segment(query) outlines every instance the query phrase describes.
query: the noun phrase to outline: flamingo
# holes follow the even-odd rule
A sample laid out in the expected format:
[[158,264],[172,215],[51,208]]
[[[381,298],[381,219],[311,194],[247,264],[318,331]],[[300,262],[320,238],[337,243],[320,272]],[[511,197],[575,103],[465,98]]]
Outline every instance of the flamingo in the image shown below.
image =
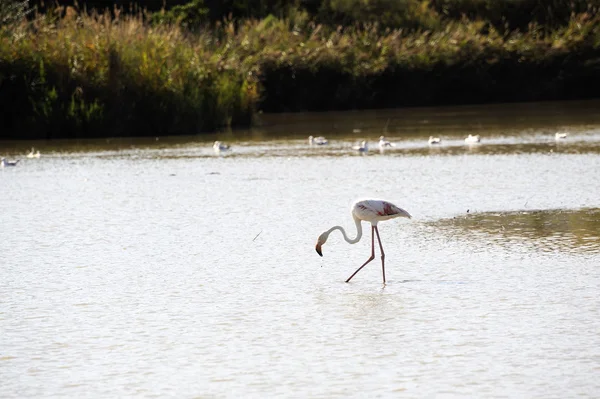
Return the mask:
[[3,156],[3,158],[1,158],[0,163],[2,168],[7,167],[12,167],[17,166],[17,165],[20,161],[19,159],[15,161],[10,161],[6,160]]
[[328,144],[328,140],[324,137],[320,136],[317,137],[309,136],[308,139],[310,145],[314,145],[312,144],[319,145],[324,145]]
[[384,136],[380,136],[379,141],[379,145],[380,149],[384,149],[386,147],[393,147],[396,145],[386,140]]
[[441,138],[437,137],[430,136],[428,142],[430,145],[441,144]]
[[215,141],[213,145],[213,150],[214,148],[215,152],[226,151],[230,149],[230,146],[221,142],[222,141]]
[[480,136],[478,135],[473,135],[469,134],[469,136],[465,138],[465,142],[468,143],[479,143],[480,141]]
[[34,152],[34,148],[32,146],[30,153],[27,154],[27,158],[40,158],[40,154],[39,150],[36,152]]
[[352,239],[348,237],[343,227],[339,226],[335,226],[324,232],[319,236],[315,248],[317,253],[322,257],[322,245],[325,244],[331,232],[339,229],[348,244],[354,244],[360,241],[362,234],[362,221],[370,222],[371,226],[372,246],[371,255],[368,260],[357,269],[345,282],[348,282],[367,264],[375,258],[375,247],[374,243],[375,235],[377,235],[381,256],[383,279],[385,285],[385,266],[384,268],[385,255],[377,226],[378,222],[398,217],[402,217],[411,218],[411,215],[403,209],[387,201],[383,200],[369,199],[371,200],[361,200],[353,204],[351,211],[354,221],[356,225],[357,233],[356,237]]
[[355,151],[356,150],[361,153],[365,153],[368,152],[368,144],[367,142],[363,140],[359,145],[356,145],[352,147]]
[[557,132],[555,134],[555,140],[562,140],[567,138],[567,133]]

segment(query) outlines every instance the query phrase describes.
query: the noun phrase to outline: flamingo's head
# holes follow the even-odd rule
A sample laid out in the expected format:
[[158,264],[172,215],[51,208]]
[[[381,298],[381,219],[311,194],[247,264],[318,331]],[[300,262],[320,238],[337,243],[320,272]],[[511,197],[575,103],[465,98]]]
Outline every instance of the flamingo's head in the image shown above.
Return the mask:
[[317,253],[321,256],[323,256],[322,251],[322,245],[327,241],[328,235],[327,233],[324,233],[320,235],[317,241],[316,246],[315,248]]

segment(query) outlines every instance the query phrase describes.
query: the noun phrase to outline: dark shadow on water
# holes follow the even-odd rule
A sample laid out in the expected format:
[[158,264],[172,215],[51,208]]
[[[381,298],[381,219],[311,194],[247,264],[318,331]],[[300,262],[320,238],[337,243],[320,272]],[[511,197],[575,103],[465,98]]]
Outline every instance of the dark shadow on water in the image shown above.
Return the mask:
[[475,213],[431,222],[431,226],[450,236],[463,240],[469,241],[469,245],[476,250],[490,243],[512,248],[523,247],[531,247],[544,252],[571,252],[600,253],[600,208],[583,208],[585,209],[569,210],[562,209],[523,211]]

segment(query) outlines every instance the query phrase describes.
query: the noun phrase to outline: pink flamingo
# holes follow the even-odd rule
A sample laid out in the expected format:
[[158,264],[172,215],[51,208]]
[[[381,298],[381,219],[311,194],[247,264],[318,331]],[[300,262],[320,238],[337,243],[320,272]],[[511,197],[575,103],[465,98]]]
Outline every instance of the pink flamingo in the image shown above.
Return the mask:
[[411,215],[403,209],[387,201],[381,200],[362,200],[353,204],[351,212],[357,228],[357,234],[354,239],[350,239],[346,234],[345,230],[340,226],[335,226],[324,232],[318,238],[315,250],[322,257],[322,245],[325,244],[331,232],[339,229],[347,243],[354,244],[359,242],[362,236],[362,227],[361,222],[366,221],[371,223],[372,245],[371,255],[369,259],[354,272],[345,282],[348,282],[367,264],[375,258],[374,236],[377,235],[381,256],[383,279],[384,285],[386,281],[384,261],[385,261],[385,255],[377,226],[378,222],[400,217],[411,218]]

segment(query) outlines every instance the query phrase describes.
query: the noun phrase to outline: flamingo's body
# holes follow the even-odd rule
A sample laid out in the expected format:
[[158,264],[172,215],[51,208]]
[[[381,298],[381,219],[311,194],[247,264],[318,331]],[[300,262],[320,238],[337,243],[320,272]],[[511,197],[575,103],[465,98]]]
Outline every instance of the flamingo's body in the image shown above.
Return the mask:
[[380,150],[381,149],[383,149],[387,147],[393,147],[396,145],[386,140],[384,136],[380,136],[379,143]]
[[385,200],[362,200],[353,204],[351,212],[357,229],[357,233],[356,237],[352,239],[347,236],[345,230],[340,226],[335,226],[324,232],[319,237],[315,249],[318,254],[322,257],[322,246],[327,240],[329,235],[335,230],[339,230],[348,243],[353,244],[359,242],[362,237],[362,227],[361,222],[364,221],[371,223],[372,243],[372,249],[370,258],[353,273],[345,282],[348,282],[367,264],[375,258],[375,252],[374,240],[376,234],[380,249],[382,265],[383,281],[385,284],[385,268],[384,263],[385,257],[377,226],[378,222],[400,217],[411,218],[411,215],[403,209]]
[[7,167],[13,167],[17,165],[20,161],[19,159],[15,161],[9,161],[4,158],[1,158],[0,163],[0,165],[2,168]]
[[438,137],[436,137],[430,136],[428,142],[430,145],[441,144],[441,139]]
[[555,134],[555,140],[562,140],[567,138],[567,133],[557,132]]
[[230,148],[230,146],[221,142],[222,141],[215,141],[213,145],[213,148],[215,152],[228,151]]
[[368,149],[368,144],[367,142],[363,140],[359,145],[356,145],[352,147],[355,150],[361,153],[364,153],[368,152],[369,148]]
[[324,137],[320,136],[317,137],[309,136],[308,140],[310,145],[324,145],[328,144],[328,140]]
[[480,136],[478,135],[473,135],[469,134],[469,136],[465,138],[465,142],[468,143],[479,143],[480,141]]
[[39,150],[36,152],[34,152],[34,148],[32,146],[30,153],[27,154],[27,158],[40,158],[40,154]]

